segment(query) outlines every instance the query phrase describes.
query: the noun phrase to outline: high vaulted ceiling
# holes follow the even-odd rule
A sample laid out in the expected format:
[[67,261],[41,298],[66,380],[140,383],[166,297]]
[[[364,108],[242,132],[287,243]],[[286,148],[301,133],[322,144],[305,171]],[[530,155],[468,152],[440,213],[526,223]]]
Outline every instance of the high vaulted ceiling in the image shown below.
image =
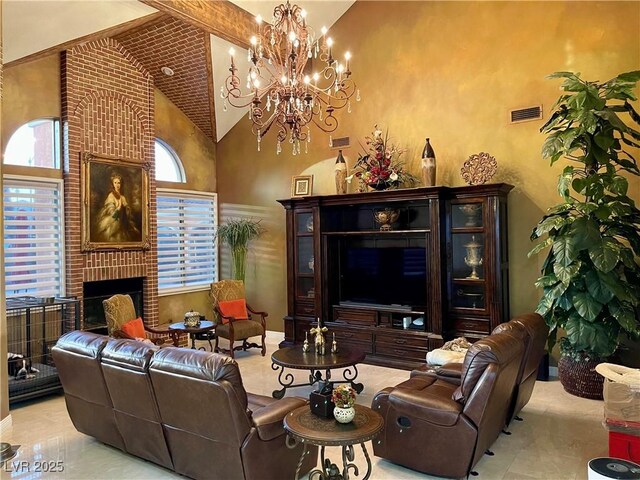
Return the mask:
[[[156,86],[206,135],[214,141],[220,140],[247,111],[231,108],[224,113],[218,93],[228,74],[228,48],[233,45],[239,51],[237,64],[240,74],[246,69],[246,50],[240,50],[248,45],[247,29],[252,28],[253,16],[260,14],[266,21],[270,20],[274,9],[281,1],[257,1],[237,0],[233,2],[193,0],[84,0],[80,1],[58,0],[3,0],[3,51],[5,64],[10,64],[56,47],[60,50],[71,47],[76,39],[82,41],[95,35],[111,36],[124,45],[153,75]],[[329,27],[353,4],[354,0],[306,0],[298,3],[307,10],[309,24],[317,33],[323,25]],[[170,77],[161,72],[161,67],[168,67],[175,73]]]

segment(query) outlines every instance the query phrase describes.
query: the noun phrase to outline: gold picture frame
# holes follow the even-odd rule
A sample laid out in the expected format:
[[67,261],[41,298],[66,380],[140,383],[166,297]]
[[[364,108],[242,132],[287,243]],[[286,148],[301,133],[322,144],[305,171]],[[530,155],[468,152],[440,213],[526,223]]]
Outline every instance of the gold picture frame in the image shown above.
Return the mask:
[[81,168],[82,190],[82,228],[81,251],[138,249],[146,250],[150,249],[149,236],[149,178],[150,164],[85,153],[82,158]]
[[313,180],[313,175],[303,175],[299,176],[292,176],[291,197],[300,197],[309,196],[312,194]]

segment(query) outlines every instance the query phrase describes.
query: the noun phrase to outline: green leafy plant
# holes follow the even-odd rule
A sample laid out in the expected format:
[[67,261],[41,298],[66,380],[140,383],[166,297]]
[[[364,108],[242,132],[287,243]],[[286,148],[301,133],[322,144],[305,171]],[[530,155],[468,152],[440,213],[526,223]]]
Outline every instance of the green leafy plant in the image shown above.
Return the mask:
[[259,221],[248,219],[231,219],[225,224],[218,226],[217,231],[217,238],[230,247],[232,256],[232,278],[238,280],[245,280],[246,264],[246,258],[248,250],[248,245],[250,241],[258,237],[264,230]]
[[640,132],[625,124],[621,116],[640,126],[640,117],[629,101],[637,100],[633,90],[640,79],[640,70],[622,74],[604,83],[584,81],[577,72],[556,72],[548,78],[563,78],[562,89],[565,93],[559,97],[549,121],[541,128],[541,132],[548,134],[542,150],[543,157],[550,159],[552,165],[563,156],[571,163],[563,169],[558,182],[558,192],[564,201],[550,209],[534,229],[530,239],[541,240],[528,255],[533,255],[550,247],[536,286],[543,288],[543,294],[536,311],[544,316],[550,328],[550,349],[556,343],[559,328],[567,333],[560,343],[561,353],[577,359],[603,359],[614,353],[618,347],[620,335],[625,334],[635,337],[640,334],[638,319],[640,291],[640,269],[637,258],[640,254],[640,212],[628,194],[628,179],[640,176],[637,162],[629,150],[640,148]]

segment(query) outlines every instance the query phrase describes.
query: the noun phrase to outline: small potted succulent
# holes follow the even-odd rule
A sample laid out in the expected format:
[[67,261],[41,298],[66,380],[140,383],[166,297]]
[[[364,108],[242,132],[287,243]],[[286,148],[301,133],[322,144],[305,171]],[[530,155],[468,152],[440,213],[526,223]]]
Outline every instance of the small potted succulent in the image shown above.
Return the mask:
[[349,384],[340,384],[333,389],[332,397],[332,401],[335,405],[333,413],[335,419],[340,423],[349,423],[355,418],[355,408],[354,408],[356,397],[356,392]]

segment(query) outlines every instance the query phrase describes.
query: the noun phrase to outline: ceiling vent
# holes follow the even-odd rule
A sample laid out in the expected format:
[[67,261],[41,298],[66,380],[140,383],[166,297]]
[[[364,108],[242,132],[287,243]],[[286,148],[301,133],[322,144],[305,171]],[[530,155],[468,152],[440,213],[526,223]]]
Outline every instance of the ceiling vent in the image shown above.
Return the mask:
[[542,104],[537,106],[529,107],[519,109],[511,110],[510,113],[510,123],[517,123],[527,121],[542,119]]
[[339,149],[348,148],[350,145],[350,137],[339,137],[337,138],[332,138],[330,144],[330,148],[335,149]]

